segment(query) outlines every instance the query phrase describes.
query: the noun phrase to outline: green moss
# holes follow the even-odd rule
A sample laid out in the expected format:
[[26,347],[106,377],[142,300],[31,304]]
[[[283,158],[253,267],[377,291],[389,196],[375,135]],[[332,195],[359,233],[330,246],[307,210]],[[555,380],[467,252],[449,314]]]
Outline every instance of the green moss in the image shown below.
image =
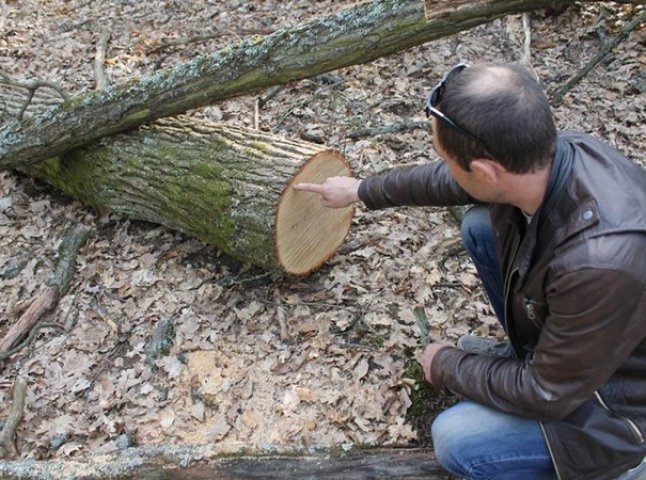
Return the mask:
[[98,209],[102,207],[103,203],[100,190],[95,188],[95,183],[101,183],[100,177],[105,174],[97,166],[109,161],[110,154],[107,148],[97,147],[92,150],[91,160],[87,158],[87,154],[80,151],[71,152],[61,157],[57,157],[46,160],[34,166],[31,173],[45,179],[51,184],[71,196],[80,199],[91,206]]
[[407,411],[406,420],[417,432],[419,445],[428,446],[431,444],[430,426],[435,417],[445,409],[457,401],[456,397],[439,389],[425,380],[424,373],[421,366],[416,360],[411,358],[408,362],[407,366],[404,372],[404,377],[415,381],[410,393],[411,405]]
[[[107,146],[98,145],[38,164],[31,173],[46,180],[55,187],[97,209],[108,210],[135,218],[163,224],[182,231],[217,246],[227,253],[240,259],[270,269],[275,267],[272,238],[267,233],[267,219],[247,207],[237,205],[236,184],[235,178],[246,163],[235,164],[235,158],[225,165],[215,161],[218,149],[224,146],[214,142],[212,149],[201,145],[196,147],[175,139],[163,141],[142,135],[138,139],[132,135],[122,138],[115,137]],[[258,148],[266,146],[259,142]]]
[[131,122],[135,122],[140,120],[144,120],[150,117],[150,110],[148,109],[142,109],[129,114],[125,119],[125,123],[130,124]]

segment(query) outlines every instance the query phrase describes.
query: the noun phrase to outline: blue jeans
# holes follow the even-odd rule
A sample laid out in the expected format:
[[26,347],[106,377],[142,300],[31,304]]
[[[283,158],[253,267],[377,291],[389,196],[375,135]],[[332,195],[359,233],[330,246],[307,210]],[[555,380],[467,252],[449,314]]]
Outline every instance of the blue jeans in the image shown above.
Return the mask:
[[506,325],[504,307],[504,296],[503,279],[500,269],[496,246],[495,232],[491,223],[487,206],[477,205],[468,210],[463,219],[461,226],[461,233],[464,246],[475,265],[498,320],[499,320],[506,332]]
[[556,474],[538,421],[513,416],[470,401],[462,401],[446,410],[435,419],[432,428],[432,434],[436,458],[443,467],[454,475],[469,480],[556,480]]
[[[470,401],[462,401],[443,412],[435,420],[432,427],[432,436],[437,459],[444,468],[458,477],[471,480],[495,479],[500,480],[552,480],[557,477],[538,421],[510,415]],[[498,318],[505,328],[503,283],[496,251],[495,233],[489,219],[488,208],[484,206],[475,206],[465,214],[462,224],[462,234],[465,247],[474,262]]]

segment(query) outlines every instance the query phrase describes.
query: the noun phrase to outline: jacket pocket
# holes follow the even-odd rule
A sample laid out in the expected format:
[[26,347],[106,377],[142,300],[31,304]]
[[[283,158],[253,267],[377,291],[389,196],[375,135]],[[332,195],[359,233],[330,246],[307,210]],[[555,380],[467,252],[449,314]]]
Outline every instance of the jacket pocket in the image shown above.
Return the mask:
[[547,313],[547,304],[536,301],[528,297],[523,297],[523,304],[525,312],[526,317],[537,327],[542,328],[544,324]]
[[605,410],[611,415],[622,420],[635,439],[637,444],[641,445],[645,443],[646,439],[643,433],[638,426],[633,420],[626,416],[618,413],[611,409],[598,391],[595,391],[594,395],[597,401],[601,406]]

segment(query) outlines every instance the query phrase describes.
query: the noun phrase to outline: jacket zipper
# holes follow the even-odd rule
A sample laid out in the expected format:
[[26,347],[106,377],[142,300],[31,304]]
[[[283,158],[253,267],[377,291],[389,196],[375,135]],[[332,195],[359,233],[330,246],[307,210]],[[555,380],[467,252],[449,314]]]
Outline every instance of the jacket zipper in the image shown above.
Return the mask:
[[[514,247],[515,250],[512,259],[508,274],[505,279],[504,291],[505,305],[504,304],[505,323],[507,323],[508,314],[507,309],[509,301],[511,283],[511,279],[519,269],[515,266],[521,243],[519,238],[518,238]],[[538,421],[541,430],[555,471],[558,480],[562,480],[562,476],[559,470],[551,444],[542,421]]]
[[639,444],[643,444],[646,440],[644,435],[638,427],[633,420],[625,416],[619,414],[610,409],[598,391],[595,391],[594,395],[597,399],[603,408],[608,412],[622,419],[626,424],[637,439]]
[[547,446],[550,457],[551,457],[555,472],[558,480],[562,479],[553,451],[549,439],[542,421],[539,421],[539,424],[542,431],[545,442]]
[[517,266],[515,265],[520,248],[521,243],[520,240],[520,235],[517,234],[511,263],[505,278],[504,293],[504,311],[505,329],[508,333],[508,308],[511,286],[511,281],[513,277],[518,270]]

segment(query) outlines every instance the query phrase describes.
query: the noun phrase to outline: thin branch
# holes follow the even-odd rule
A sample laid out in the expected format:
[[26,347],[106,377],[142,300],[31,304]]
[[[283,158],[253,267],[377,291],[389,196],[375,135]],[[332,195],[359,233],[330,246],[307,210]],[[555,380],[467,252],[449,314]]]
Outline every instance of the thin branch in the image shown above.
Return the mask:
[[104,29],[101,33],[97,46],[94,67],[96,83],[96,90],[104,90],[108,85],[108,83],[105,71],[105,60],[108,44],[110,40],[111,34],[110,30]]
[[405,122],[371,128],[365,128],[354,130],[347,132],[346,137],[352,139],[381,135],[381,134],[396,133],[418,129],[423,129],[430,130],[432,125],[431,121],[421,120],[414,120]]
[[426,347],[429,343],[430,338],[429,333],[429,320],[427,316],[423,305],[416,305],[413,309],[413,313],[417,321],[420,332],[420,336],[421,342],[423,347]]
[[280,297],[280,293],[278,289],[275,289],[274,293],[275,309],[275,317],[278,322],[279,326],[279,332],[280,338],[282,342],[289,342],[291,339],[287,325],[285,316],[285,312],[282,301]]
[[63,326],[57,323],[51,322],[45,323],[40,323],[31,329],[28,336],[19,344],[11,349],[5,352],[0,352],[0,361],[3,361],[10,357],[27,346],[31,346],[39,331],[46,328],[57,329],[67,331]]
[[643,10],[640,14],[622,28],[618,35],[614,37],[611,41],[604,44],[600,51],[585,65],[583,69],[566,83],[554,92],[551,97],[551,102],[555,107],[561,104],[565,95],[579,82],[602,61],[623,41],[628,37],[630,33],[646,21],[646,10]]
[[[72,230],[67,232],[59,248],[59,256],[56,267],[44,288],[18,320],[8,331],[0,341],[0,355],[10,351],[19,340],[27,335],[38,323],[42,317],[56,306],[60,298],[67,293],[75,268],[77,254],[89,236],[90,230],[79,224]],[[7,357],[3,355],[0,359]]]
[[19,88],[26,89],[28,92],[17,116],[18,121],[21,121],[25,112],[31,103],[36,91],[40,88],[48,88],[52,89],[58,93],[64,101],[69,100],[70,96],[63,88],[63,87],[56,83],[44,80],[37,80],[30,82],[22,82],[14,80],[11,76],[1,69],[0,70],[0,83],[2,83]]
[[337,82],[322,88],[314,94],[300,101],[286,112],[272,128],[272,131],[275,131],[285,120],[293,111],[302,106],[312,102],[315,99],[323,96],[333,89],[337,86],[345,82],[346,80],[342,79]]
[[523,63],[529,65],[531,64],[531,18],[529,12],[525,12],[522,16],[522,20],[524,35],[524,42],[523,55],[521,61]]
[[9,414],[0,434],[0,458],[5,458],[11,454],[15,453],[14,439],[16,430],[23,416],[25,403],[27,383],[25,379],[19,376],[16,380],[14,385],[13,402]]
[[285,85],[277,85],[273,87],[272,87],[267,94],[263,97],[259,97],[258,100],[258,108],[262,108],[274,97],[281,91],[285,88]]

